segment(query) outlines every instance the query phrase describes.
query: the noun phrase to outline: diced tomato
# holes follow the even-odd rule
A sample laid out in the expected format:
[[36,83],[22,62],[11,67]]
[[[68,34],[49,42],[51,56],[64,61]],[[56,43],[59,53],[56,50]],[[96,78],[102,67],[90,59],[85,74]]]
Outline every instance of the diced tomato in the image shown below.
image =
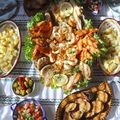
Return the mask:
[[30,113],[30,108],[28,108],[27,111],[27,113]]
[[34,109],[32,107],[29,112],[29,113],[33,114],[34,113]]
[[24,119],[20,114],[18,117],[18,120],[24,120]]
[[26,86],[24,84],[25,77],[23,76],[19,76],[18,79],[18,81],[21,85],[23,90],[26,90]]
[[28,108],[30,105],[30,103],[28,101],[24,106],[24,108]]
[[31,103],[29,107],[35,109],[35,107],[33,103]]
[[26,111],[29,111],[27,112],[33,114],[34,113],[34,109],[30,108]]
[[23,90],[26,90],[26,86],[24,85],[24,81],[22,81],[21,84]]
[[34,113],[34,117],[35,119],[39,117],[40,117],[40,112],[39,111]]
[[17,107],[16,110],[19,111],[23,111],[25,109],[22,107]]
[[36,109],[40,110],[41,108],[39,104],[37,107],[36,105]]
[[43,117],[37,117],[39,118],[35,118],[35,120],[43,120]]

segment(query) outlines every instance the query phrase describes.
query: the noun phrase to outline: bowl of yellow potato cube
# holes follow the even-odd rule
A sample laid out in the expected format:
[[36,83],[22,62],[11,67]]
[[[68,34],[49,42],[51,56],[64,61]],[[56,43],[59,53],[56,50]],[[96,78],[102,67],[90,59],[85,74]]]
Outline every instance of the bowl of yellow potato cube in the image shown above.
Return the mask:
[[6,77],[6,76],[10,74],[10,73],[14,68],[17,63],[18,60],[20,55],[21,47],[21,39],[20,32],[18,27],[14,22],[10,21],[5,21],[1,23],[0,26],[0,78]]

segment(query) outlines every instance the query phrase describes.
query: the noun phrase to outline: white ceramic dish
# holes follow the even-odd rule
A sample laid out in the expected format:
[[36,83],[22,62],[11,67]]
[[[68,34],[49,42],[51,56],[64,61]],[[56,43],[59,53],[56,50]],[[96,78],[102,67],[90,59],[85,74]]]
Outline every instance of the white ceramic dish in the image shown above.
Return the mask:
[[[29,93],[23,96],[16,93],[15,92],[13,89],[13,84],[18,78],[19,77],[15,78],[15,79],[12,84],[11,87],[12,91],[16,96],[21,97],[27,97],[32,96],[33,93],[35,89],[35,83],[33,79],[34,78],[29,77],[27,78],[31,78],[33,82],[32,91]],[[25,75],[24,77],[26,77]]]
[[[111,28],[116,31],[118,39],[120,40],[120,26],[117,21],[111,18],[107,18],[109,19],[106,19],[101,23],[99,29],[101,35],[101,32],[107,29],[107,28]],[[114,75],[120,72],[120,62],[117,66],[117,68],[116,68],[111,72],[108,71],[104,66],[102,62],[103,62],[103,59],[101,58],[100,57],[99,61],[101,69],[107,74],[110,75]],[[119,46],[120,44],[116,45]],[[107,55],[106,53],[105,57]]]
[[5,21],[1,23],[0,26],[0,32],[7,26],[11,27],[12,28],[13,28],[18,36],[19,40],[19,42],[17,46],[18,55],[15,57],[12,63],[12,67],[11,68],[8,72],[4,73],[5,72],[0,73],[0,78],[7,77],[5,76],[9,75],[12,70],[13,70],[17,63],[20,55],[21,49],[21,38],[20,31],[17,25],[12,21]]

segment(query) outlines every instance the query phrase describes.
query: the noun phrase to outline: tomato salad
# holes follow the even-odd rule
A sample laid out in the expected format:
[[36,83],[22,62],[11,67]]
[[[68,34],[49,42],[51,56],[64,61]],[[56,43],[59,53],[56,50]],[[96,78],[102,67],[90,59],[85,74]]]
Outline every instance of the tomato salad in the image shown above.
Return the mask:
[[40,102],[38,102],[35,100],[26,100],[22,102],[17,105],[13,114],[13,119],[16,120],[46,120],[45,117],[45,113],[43,109],[39,103]]

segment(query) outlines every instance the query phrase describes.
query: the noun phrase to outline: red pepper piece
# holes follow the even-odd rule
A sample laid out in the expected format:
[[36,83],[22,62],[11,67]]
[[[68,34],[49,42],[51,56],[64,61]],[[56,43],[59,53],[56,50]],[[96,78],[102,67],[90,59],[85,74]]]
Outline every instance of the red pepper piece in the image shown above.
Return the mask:
[[23,90],[26,90],[26,86],[24,85],[24,81],[22,81],[21,84]]
[[30,113],[33,114],[34,112],[34,108],[30,108]]
[[22,107],[17,107],[16,110],[19,111],[23,111],[25,109]]
[[19,84],[20,83],[23,90],[26,90],[26,86],[24,84],[25,77],[23,76],[19,76],[18,79]]
[[25,77],[24,79],[24,76],[19,76],[18,78],[18,82],[22,83],[20,82],[24,81]]

